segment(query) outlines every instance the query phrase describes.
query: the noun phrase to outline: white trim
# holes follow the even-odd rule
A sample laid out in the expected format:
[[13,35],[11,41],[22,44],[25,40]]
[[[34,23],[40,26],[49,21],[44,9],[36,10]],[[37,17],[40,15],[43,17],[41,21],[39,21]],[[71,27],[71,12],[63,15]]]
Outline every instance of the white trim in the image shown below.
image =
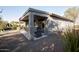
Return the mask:
[[28,16],[29,16],[30,12],[28,13],[27,14],[22,16],[21,19],[21,20]]

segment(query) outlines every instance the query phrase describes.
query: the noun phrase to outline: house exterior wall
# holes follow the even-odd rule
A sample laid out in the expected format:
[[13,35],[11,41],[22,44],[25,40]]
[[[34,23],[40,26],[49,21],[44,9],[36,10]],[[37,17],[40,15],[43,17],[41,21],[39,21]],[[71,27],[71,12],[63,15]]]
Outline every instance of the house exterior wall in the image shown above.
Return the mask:
[[64,21],[60,19],[53,18],[49,16],[48,19],[49,19],[48,24],[48,30],[51,31],[66,31],[66,29],[70,28],[70,29],[73,27],[73,23],[69,21]]
[[75,20],[75,25],[79,25],[79,13]]

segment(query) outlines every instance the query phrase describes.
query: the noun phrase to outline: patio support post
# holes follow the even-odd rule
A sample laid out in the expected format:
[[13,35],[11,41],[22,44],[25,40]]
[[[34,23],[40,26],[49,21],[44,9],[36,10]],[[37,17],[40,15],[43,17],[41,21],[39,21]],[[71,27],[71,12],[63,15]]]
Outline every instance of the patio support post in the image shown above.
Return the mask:
[[29,28],[30,36],[30,40],[33,40],[34,38],[34,16],[30,11],[29,18]]
[[45,29],[45,33],[47,36],[48,32],[48,18],[46,20]]

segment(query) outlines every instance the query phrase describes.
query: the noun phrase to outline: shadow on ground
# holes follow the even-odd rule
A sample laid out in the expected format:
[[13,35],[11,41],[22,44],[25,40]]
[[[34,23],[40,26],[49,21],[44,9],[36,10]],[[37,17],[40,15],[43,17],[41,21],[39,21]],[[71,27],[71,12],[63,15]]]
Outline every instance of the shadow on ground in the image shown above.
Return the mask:
[[62,43],[60,36],[54,33],[49,35],[48,36],[38,40],[32,41],[27,40],[27,38],[26,38],[20,33],[15,33],[17,34],[5,37],[1,37],[0,40],[0,51],[3,52],[63,52],[63,48]]

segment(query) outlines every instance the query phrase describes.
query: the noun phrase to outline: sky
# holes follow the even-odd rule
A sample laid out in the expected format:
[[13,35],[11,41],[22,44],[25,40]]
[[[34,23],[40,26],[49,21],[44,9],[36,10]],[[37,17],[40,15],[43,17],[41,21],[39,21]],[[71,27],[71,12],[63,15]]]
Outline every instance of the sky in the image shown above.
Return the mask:
[[33,8],[45,11],[52,13],[53,13],[63,16],[65,11],[66,10],[71,7],[67,6],[0,6],[0,10],[2,10],[2,13],[0,13],[0,16],[2,16],[3,20],[10,22],[13,21],[19,21],[19,18],[23,15],[25,11],[27,11],[28,8]]

